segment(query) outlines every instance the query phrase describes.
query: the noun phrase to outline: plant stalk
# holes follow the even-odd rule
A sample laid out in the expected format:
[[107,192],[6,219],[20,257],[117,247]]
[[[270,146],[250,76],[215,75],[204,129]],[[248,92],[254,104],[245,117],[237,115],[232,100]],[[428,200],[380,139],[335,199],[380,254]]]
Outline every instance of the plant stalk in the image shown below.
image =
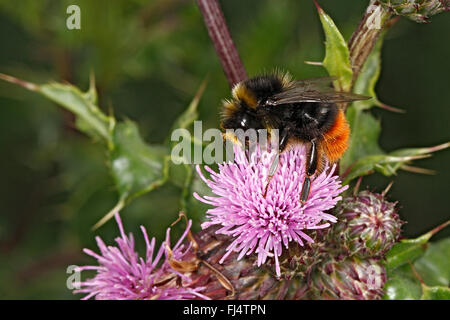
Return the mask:
[[223,14],[219,4],[216,0],[196,0],[204,19],[205,24],[216,51],[220,60],[227,79],[229,83],[230,87],[232,87],[237,83],[242,81],[248,78],[247,74],[238,53],[230,34]]

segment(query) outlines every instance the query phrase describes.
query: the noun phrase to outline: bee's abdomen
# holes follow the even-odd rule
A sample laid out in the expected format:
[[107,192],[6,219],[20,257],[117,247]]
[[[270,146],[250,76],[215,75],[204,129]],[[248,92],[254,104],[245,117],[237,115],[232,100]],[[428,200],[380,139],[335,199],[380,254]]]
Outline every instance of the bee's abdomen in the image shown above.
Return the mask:
[[348,146],[348,141],[350,133],[350,129],[343,112],[341,109],[339,109],[335,120],[333,124],[323,135],[323,141],[322,145],[329,161],[334,162],[340,159],[343,154],[346,150]]

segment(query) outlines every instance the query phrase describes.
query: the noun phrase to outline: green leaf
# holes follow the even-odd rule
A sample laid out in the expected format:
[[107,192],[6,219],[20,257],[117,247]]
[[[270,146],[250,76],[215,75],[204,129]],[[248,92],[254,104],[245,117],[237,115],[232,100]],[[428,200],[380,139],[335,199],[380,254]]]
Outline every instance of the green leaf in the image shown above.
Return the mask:
[[111,150],[109,155],[111,170],[119,196],[119,200],[116,206],[93,227],[95,229],[101,226],[113,216],[115,212],[121,209],[127,202],[136,197],[148,192],[165,183],[168,177],[170,156],[167,148],[159,145],[149,145],[144,142],[140,135],[136,124],[129,120],[116,124],[113,136],[114,148]]
[[144,142],[140,135],[136,124],[129,119],[116,125],[113,138],[115,147],[110,154],[111,167],[113,175],[119,194],[131,198],[147,192],[159,185],[165,180],[167,173],[167,166],[165,163],[168,156],[168,151],[166,147],[157,145],[149,145]]
[[394,300],[395,299],[422,299],[426,300],[431,299],[450,299],[450,294],[448,286],[450,282],[450,270],[448,267],[450,263],[450,238],[445,239],[435,243],[428,244],[429,239],[435,234],[450,224],[450,220],[423,235],[415,239],[405,239],[394,245],[392,249],[387,253],[386,258],[387,281],[384,288],[385,292],[384,299]]
[[81,92],[78,88],[72,85],[52,82],[48,84],[38,85],[24,81],[8,75],[0,74],[0,79],[19,85],[27,89],[41,94],[47,98],[75,114],[76,118],[76,124],[78,129],[94,139],[102,141],[112,149],[112,133],[115,123],[115,119],[103,113],[96,104],[97,95],[93,78],[92,76],[90,88],[86,93]]
[[410,265],[405,265],[397,269],[388,273],[388,278],[385,284],[384,290],[384,294],[383,299],[388,300],[419,300],[422,294],[422,290],[420,282],[415,276],[411,270]]
[[380,148],[378,144],[378,140],[381,129],[380,123],[370,113],[359,110],[352,106],[350,106],[347,110],[346,116],[350,126],[351,134],[349,146],[341,161],[342,168],[348,168],[358,160],[368,155],[381,154],[385,153]]
[[346,116],[351,128],[351,137],[348,149],[341,160],[341,165],[346,173],[347,178],[347,182],[359,176],[368,174],[374,171],[378,171],[386,175],[392,175],[404,163],[403,159],[391,157],[393,156],[401,156],[395,154],[385,155],[385,152],[379,147],[378,142],[381,127],[379,121],[374,118],[367,110],[375,105],[397,111],[398,109],[386,106],[378,100],[375,91],[375,87],[379,77],[381,69],[381,51],[385,32],[383,32],[378,39],[374,47],[366,61],[354,84],[354,92],[363,95],[372,97],[372,99],[353,102],[347,109]]
[[[343,167],[346,168],[344,175],[344,183],[348,183],[355,178],[372,173],[376,171],[386,176],[395,175],[398,169],[410,170],[420,172],[426,172],[426,169],[416,168],[407,166],[407,164],[413,160],[423,159],[431,156],[431,153],[440,150],[450,147],[450,143],[448,143],[426,148],[412,148],[402,149],[386,154],[364,155],[364,153],[373,152],[369,150],[375,150],[375,145],[371,143],[371,139],[358,141],[361,147],[355,147],[356,142],[351,142],[351,147],[348,154],[345,155],[343,159]],[[375,129],[365,128],[375,135]],[[367,138],[371,136],[366,133]],[[354,158],[355,162],[351,163]]]
[[111,144],[111,131],[110,129],[114,122],[112,118],[107,116],[95,105],[91,101],[89,97],[84,94],[77,88],[71,85],[56,83],[52,83],[39,86],[39,92],[51,100],[77,115],[77,124],[79,129],[88,135],[94,138],[102,137],[108,144]]
[[345,174],[344,184],[348,183],[352,180],[358,177],[370,174],[376,171],[386,176],[390,176],[395,174],[398,168],[412,160],[420,159],[426,156],[407,156],[403,157],[393,156],[390,154],[373,155],[364,157],[358,160],[354,164],[350,166],[349,170]]
[[201,83],[201,84],[196,93],[194,97],[186,110],[177,118],[172,127],[172,131],[179,128],[187,128],[192,125],[194,121],[198,119],[198,107],[201,97],[202,97],[207,84],[207,78]]
[[409,262],[413,262],[424,254],[426,250],[428,239],[422,236],[415,239],[408,239],[402,240],[398,243],[394,245],[392,249],[387,253],[386,257],[387,267],[392,270]]
[[385,284],[383,299],[388,300],[450,300],[450,289],[445,286],[429,286],[425,283],[421,283],[419,279],[412,269],[410,265],[404,265],[388,273],[388,278]]
[[438,286],[433,287],[423,286],[423,293],[421,299],[422,300],[450,300],[450,288],[446,287]]
[[352,83],[353,72],[351,67],[348,46],[342,35],[330,17],[323,10],[315,1],[323,29],[325,34],[325,44],[326,50],[325,57],[323,61],[323,65],[331,76],[335,76],[337,78],[334,82],[334,87],[340,91],[350,91]]
[[358,160],[368,155],[384,154],[378,144],[379,135],[381,130],[380,122],[373,117],[370,113],[364,110],[371,108],[377,100],[375,92],[375,86],[378,80],[381,68],[381,61],[380,57],[383,40],[383,36],[380,36],[374,48],[365,63],[354,85],[354,92],[367,96],[373,97],[369,100],[356,101],[347,108],[346,115],[348,121],[351,129],[351,136],[349,146],[341,161],[342,168],[348,168]]
[[[210,206],[195,199],[192,195],[195,192],[204,195],[213,195],[210,189],[203,182],[195,171],[195,165],[190,164],[189,162],[176,165],[171,162],[170,165],[169,177],[171,182],[181,188],[180,206],[183,211],[192,219],[199,221],[203,218],[205,212]],[[185,129],[189,128],[194,121],[198,119],[198,113],[197,109],[201,96],[202,96],[207,83],[207,78],[202,83],[193,99],[188,107],[178,119],[177,119],[172,127],[172,130],[180,128]],[[191,141],[191,153],[195,149],[194,144],[203,145],[203,141],[197,141],[191,133],[187,140]]]
[[391,249],[386,255],[386,265],[388,272],[408,263],[411,263],[424,254],[428,244],[428,242],[432,236],[442,229],[450,224],[450,220],[419,237],[414,239],[404,239],[394,245]]
[[446,238],[437,242],[431,243],[423,256],[414,263],[415,268],[422,278],[425,283],[430,286],[441,286],[448,287],[450,284],[450,238]]

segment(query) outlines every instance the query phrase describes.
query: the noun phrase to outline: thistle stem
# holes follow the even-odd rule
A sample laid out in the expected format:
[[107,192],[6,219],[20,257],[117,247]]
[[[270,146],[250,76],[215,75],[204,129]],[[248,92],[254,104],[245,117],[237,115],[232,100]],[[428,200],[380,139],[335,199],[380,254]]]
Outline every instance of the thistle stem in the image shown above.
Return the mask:
[[353,78],[352,83],[354,84],[363,66],[374,46],[383,29],[387,27],[387,23],[392,14],[386,9],[376,0],[372,0],[369,5],[359,25],[350,38],[348,45],[350,53],[350,59],[353,71]]
[[248,78],[246,72],[230,34],[223,14],[217,0],[197,0],[197,3],[203,16],[210,37],[220,60],[230,86],[231,88],[235,84]]

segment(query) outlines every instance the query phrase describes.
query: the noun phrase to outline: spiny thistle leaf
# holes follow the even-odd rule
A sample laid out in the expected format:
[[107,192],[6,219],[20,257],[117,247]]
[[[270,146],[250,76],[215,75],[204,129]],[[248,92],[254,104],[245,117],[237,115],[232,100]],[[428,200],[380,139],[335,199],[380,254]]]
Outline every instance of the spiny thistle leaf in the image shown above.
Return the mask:
[[422,293],[420,281],[413,274],[409,265],[405,265],[391,272],[388,271],[387,280],[384,287],[384,292],[383,300],[417,300],[421,298]]
[[423,286],[423,293],[421,299],[422,300],[450,300],[450,288],[441,286],[437,286],[433,287]]
[[431,156],[431,153],[440,150],[450,147],[450,143],[446,143],[437,146],[425,148],[412,148],[402,149],[386,154],[382,154],[370,155],[360,158],[348,167],[344,173],[344,183],[348,183],[353,179],[361,176],[370,174],[376,171],[386,176],[395,175],[398,169],[401,169],[413,160],[423,159]]
[[[151,191],[167,181],[170,156],[167,147],[160,145],[149,145],[144,142],[135,123],[129,120],[117,123],[114,117],[105,115],[97,105],[97,96],[94,79],[91,75],[90,87],[88,91],[84,93],[74,86],[69,84],[53,83],[38,85],[21,80],[4,74],[0,74],[0,79],[19,85],[29,90],[37,92],[75,114],[77,128],[91,137],[103,141],[108,147],[111,173],[114,179],[119,196],[119,200],[113,209],[102,218],[93,228],[97,228],[113,217],[115,212],[120,211],[131,199]],[[191,110],[195,111],[196,106],[191,104]]]
[[114,216],[115,212],[121,209],[127,202],[136,197],[148,192],[165,183],[168,177],[170,156],[167,148],[163,146],[146,144],[141,137],[137,125],[129,120],[117,124],[114,131],[113,136],[114,147],[111,151],[109,155],[111,170],[119,196],[119,203],[92,228],[96,229]]
[[[209,207],[197,201],[193,201],[192,194],[194,192],[204,192],[209,190],[201,181],[198,176],[193,174],[194,167],[191,163],[191,159],[185,159],[186,163],[176,164],[170,161],[169,178],[172,183],[181,188],[180,206],[182,211],[186,212],[189,216],[195,220],[200,220],[201,213],[206,211]],[[198,107],[200,100],[202,97],[208,81],[208,77],[206,77],[201,84],[194,97],[185,111],[177,118],[172,126],[171,133],[178,129],[189,129],[198,118]],[[193,135],[187,131],[183,131],[183,139],[188,139],[191,143],[193,148],[195,148],[194,144],[203,148],[203,141],[199,140]],[[168,144],[173,148],[178,142],[172,140],[168,137]],[[186,156],[184,152],[182,156]]]
[[348,46],[342,35],[330,17],[323,10],[319,5],[315,2],[323,29],[325,34],[326,42],[325,40],[326,53],[323,61],[323,65],[331,76],[334,76],[338,79],[334,81],[335,88],[340,91],[350,91],[351,87],[353,74],[350,62]]
[[[375,87],[378,80],[381,69],[381,50],[385,31],[378,39],[376,44],[363,67],[356,80],[354,86],[354,92],[363,95],[372,97],[372,99],[353,102],[347,109],[346,116],[351,128],[352,133],[349,146],[341,161],[341,167],[348,169],[357,161],[362,160],[358,165],[360,165],[361,173],[367,174],[374,170],[375,165],[367,165],[370,160],[382,159],[382,157],[361,160],[367,156],[385,154],[378,144],[378,140],[381,129],[380,123],[367,110],[375,105],[384,108],[388,108],[397,112],[401,110],[387,106],[379,101],[375,92]],[[350,181],[358,175],[351,175]],[[351,173],[357,173],[356,168],[354,168]],[[390,175],[393,172],[384,170]]]
[[450,300],[450,291],[448,287],[450,279],[450,272],[448,268],[450,261],[450,237],[435,243],[430,243],[424,254],[413,264],[403,264],[393,270],[388,268],[388,280],[384,288],[385,294],[383,298],[389,300],[407,299],[422,300]]
[[116,122],[113,117],[105,115],[96,104],[97,96],[95,88],[95,83],[92,76],[90,87],[88,91],[84,93],[74,86],[70,84],[65,84],[53,82],[47,84],[39,85],[27,82],[8,75],[0,74],[0,79],[19,85],[29,90],[37,92],[71,112],[75,114],[76,118],[76,125],[78,129],[94,139],[102,141],[112,149],[112,131]]
[[450,224],[450,220],[443,224],[424,234],[414,239],[404,239],[399,242],[393,246],[391,250],[386,254],[386,266],[388,271],[393,270],[403,265],[414,261],[425,253],[428,243],[431,237],[439,231]]
[[414,265],[417,271],[421,276],[424,282],[431,286],[443,286],[448,287],[450,284],[450,238],[446,238],[436,242],[431,243],[424,255],[416,261]]
[[384,153],[378,145],[378,141],[381,128],[379,121],[374,118],[368,111],[362,111],[350,106],[347,111],[346,116],[351,129],[351,136],[349,146],[341,161],[341,167],[346,170],[357,161],[369,155],[380,154]]

